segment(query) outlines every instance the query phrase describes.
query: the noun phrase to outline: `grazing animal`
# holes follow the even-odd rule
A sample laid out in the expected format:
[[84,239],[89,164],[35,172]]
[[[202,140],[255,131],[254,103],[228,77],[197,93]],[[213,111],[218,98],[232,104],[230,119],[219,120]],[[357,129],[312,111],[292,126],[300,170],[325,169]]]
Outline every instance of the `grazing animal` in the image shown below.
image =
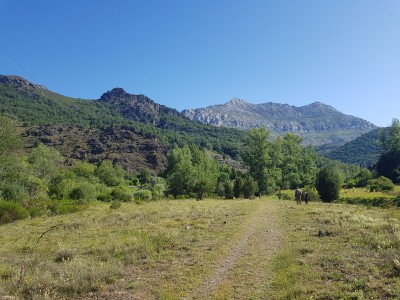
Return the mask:
[[256,198],[260,198],[261,194],[260,192],[255,192],[254,195]]

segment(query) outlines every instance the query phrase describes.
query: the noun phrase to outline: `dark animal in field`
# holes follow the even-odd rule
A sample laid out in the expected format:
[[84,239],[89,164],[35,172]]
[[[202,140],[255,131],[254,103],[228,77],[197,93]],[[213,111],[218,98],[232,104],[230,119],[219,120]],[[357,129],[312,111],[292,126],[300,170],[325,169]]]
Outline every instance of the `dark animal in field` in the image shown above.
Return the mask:
[[256,198],[260,198],[261,194],[260,192],[255,192],[254,195]]

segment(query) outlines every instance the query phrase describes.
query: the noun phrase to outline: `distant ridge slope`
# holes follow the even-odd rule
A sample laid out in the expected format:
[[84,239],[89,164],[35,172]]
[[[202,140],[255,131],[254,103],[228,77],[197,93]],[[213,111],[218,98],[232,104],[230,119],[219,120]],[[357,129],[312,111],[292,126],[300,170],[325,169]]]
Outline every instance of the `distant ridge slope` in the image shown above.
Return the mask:
[[127,93],[123,88],[115,88],[103,94],[99,100],[100,102],[113,105],[119,112],[123,116],[128,119],[158,126],[162,117],[169,116],[181,118],[185,118],[176,110],[159,104],[144,95],[136,95]]
[[327,144],[332,144],[339,145],[354,139],[364,133],[365,133],[378,127],[373,124],[360,118],[344,114],[330,106],[319,102],[315,102],[311,104],[299,107],[283,104],[269,102],[260,104],[253,104],[241,99],[235,98],[224,104],[209,106],[205,108],[189,109],[182,111],[182,114],[195,121],[216,126],[221,126],[240,129],[248,129],[260,127],[266,127],[274,135],[283,134],[287,132],[292,132],[303,137],[306,144],[320,145]]

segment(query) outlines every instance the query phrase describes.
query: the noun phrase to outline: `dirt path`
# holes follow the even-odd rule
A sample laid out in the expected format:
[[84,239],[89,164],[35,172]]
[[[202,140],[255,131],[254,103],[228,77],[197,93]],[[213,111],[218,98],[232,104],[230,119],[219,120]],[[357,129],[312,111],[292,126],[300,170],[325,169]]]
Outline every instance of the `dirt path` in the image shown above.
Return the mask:
[[257,299],[265,299],[269,292],[272,272],[271,267],[271,260],[281,243],[282,231],[279,222],[278,212],[280,203],[276,201],[266,200],[261,199],[257,209],[246,220],[241,227],[241,236],[229,246],[231,250],[228,256],[216,263],[212,275],[208,278],[195,290],[185,299],[242,299],[246,298]]

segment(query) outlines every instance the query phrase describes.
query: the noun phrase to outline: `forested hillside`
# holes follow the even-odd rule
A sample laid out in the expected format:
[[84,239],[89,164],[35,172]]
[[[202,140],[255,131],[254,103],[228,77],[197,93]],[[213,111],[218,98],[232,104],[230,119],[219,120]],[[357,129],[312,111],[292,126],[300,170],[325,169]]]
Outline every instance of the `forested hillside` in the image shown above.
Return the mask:
[[[105,149],[104,158],[114,160],[112,153],[118,153],[117,161],[122,162],[127,168],[132,169],[132,162],[129,167],[125,162],[134,159],[146,162],[145,166],[155,170],[159,169],[148,156],[148,152],[142,152],[140,147],[137,147],[133,157],[126,154],[118,145],[125,138],[127,143],[132,136],[119,135],[114,141],[110,139],[103,145],[104,139],[100,140],[95,136],[102,136],[107,131],[124,132],[133,132],[137,138],[154,142],[151,147],[155,151],[154,155],[165,161],[166,151],[161,149],[169,149],[175,146],[182,146],[186,144],[194,144],[236,158],[246,133],[234,129],[222,128],[195,123],[173,110],[159,105],[150,99],[142,95],[130,95],[124,92],[117,94],[123,89],[116,89],[103,95],[103,101],[75,99],[63,96],[50,91],[41,86],[35,85],[22,78],[14,76],[0,76],[0,114],[10,116],[19,120],[22,124],[23,137],[33,144],[37,141],[55,146],[64,155],[71,157],[82,157],[84,151],[85,160],[96,161],[99,149]],[[136,103],[132,104],[126,97],[143,100],[139,108]],[[80,143],[71,149],[67,146],[80,139]],[[107,95],[112,96],[107,102]],[[137,113],[129,115],[133,110]],[[70,131],[71,126],[76,129]],[[95,144],[92,139],[98,140]],[[80,145],[87,150],[82,150]]]
[[383,131],[387,131],[387,127],[382,129],[376,129],[364,134],[356,139],[325,153],[324,151],[317,151],[330,159],[338,160],[347,163],[352,164],[356,164],[365,167],[371,167],[377,163],[379,156],[382,151],[382,148],[380,144],[380,137]]

